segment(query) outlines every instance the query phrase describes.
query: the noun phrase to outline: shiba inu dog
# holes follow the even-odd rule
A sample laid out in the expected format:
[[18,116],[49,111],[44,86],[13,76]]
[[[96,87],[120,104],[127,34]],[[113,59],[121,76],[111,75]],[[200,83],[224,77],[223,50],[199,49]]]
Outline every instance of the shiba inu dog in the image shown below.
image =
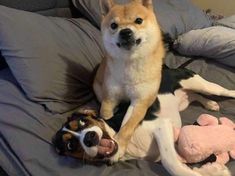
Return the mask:
[[122,5],[116,4],[111,0],[101,0],[100,5],[103,17],[101,27],[103,42],[105,49],[105,56],[97,72],[93,86],[95,92],[101,104],[101,108],[100,113],[101,117],[107,120],[113,117],[114,108],[123,100],[130,101],[131,103],[123,120],[121,129],[115,137],[119,147],[118,151],[113,160],[116,160],[124,154],[126,147],[135,129],[143,119],[145,114],[156,98],[160,84],[163,59],[165,54],[160,28],[154,13],[153,10],[152,0],[132,0],[127,4]]
[[[209,95],[225,96],[235,98],[235,90],[229,90],[204,79],[197,74],[187,69],[175,69],[163,68],[162,75],[161,85],[159,90],[158,97],[153,105],[149,108],[145,117],[135,130],[131,138],[128,142],[127,148],[124,157],[120,158],[123,160],[130,159],[142,159],[155,162],[160,160],[167,171],[174,176],[231,176],[231,174],[226,166],[215,163],[209,164],[199,168],[190,169],[187,165],[183,164],[177,154],[175,147],[173,132],[173,127],[181,127],[181,121],[180,112],[186,109],[191,102],[196,101],[200,102],[206,109],[217,111],[220,109],[219,105],[216,101],[209,100],[198,93]],[[64,125],[58,131],[55,136],[54,143],[55,147],[60,154],[94,162],[112,160],[113,156],[118,152],[118,144],[114,138],[115,135],[119,130],[126,111],[129,105],[120,105],[117,112],[116,111],[113,118],[105,121],[101,118],[97,118],[91,110],[84,110],[72,115]]]

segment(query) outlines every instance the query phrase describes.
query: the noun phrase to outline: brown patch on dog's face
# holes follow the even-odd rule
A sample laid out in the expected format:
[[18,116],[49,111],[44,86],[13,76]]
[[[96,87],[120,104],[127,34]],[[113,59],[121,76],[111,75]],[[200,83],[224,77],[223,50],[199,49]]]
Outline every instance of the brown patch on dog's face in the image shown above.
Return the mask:
[[73,157],[78,159],[91,161],[96,160],[101,160],[108,157],[112,155],[116,152],[117,148],[117,144],[111,138],[107,132],[103,120],[98,119],[93,116],[76,113],[67,119],[68,120],[56,134],[53,142],[55,146],[56,150],[59,154]]

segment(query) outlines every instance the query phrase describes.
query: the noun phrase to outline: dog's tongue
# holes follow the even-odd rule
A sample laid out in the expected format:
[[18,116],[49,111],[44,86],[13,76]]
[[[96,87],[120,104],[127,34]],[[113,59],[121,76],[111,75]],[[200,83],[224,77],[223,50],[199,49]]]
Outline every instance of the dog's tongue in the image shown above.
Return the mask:
[[115,149],[115,142],[113,140],[109,139],[101,139],[98,147],[98,153],[104,156],[106,156],[112,154]]

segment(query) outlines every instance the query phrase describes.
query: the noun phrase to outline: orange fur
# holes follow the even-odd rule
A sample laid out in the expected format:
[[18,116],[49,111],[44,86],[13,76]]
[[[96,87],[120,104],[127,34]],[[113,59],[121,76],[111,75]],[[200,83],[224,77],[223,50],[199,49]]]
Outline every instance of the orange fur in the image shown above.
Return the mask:
[[[165,53],[162,40],[160,28],[156,19],[152,6],[152,1],[148,0],[138,1],[139,0],[134,0],[127,4],[123,5],[114,4],[111,0],[101,2],[101,9],[105,9],[102,14],[104,15],[102,20],[101,29],[103,37],[103,42],[106,50],[106,54],[98,70],[93,86],[96,94],[101,103],[101,108],[100,113],[103,118],[108,119],[113,116],[113,109],[123,100],[128,100],[132,102],[128,112],[124,118],[125,123],[115,138],[119,144],[119,152],[114,160],[116,160],[124,154],[126,146],[138,124],[142,121],[147,110],[152,104],[156,98],[160,84],[161,76],[161,71],[163,60]],[[121,50],[116,46],[115,39],[118,38],[118,33],[120,29],[131,28],[136,36],[140,36],[143,42],[138,46],[129,51]],[[143,18],[143,24],[135,24],[135,18]],[[114,30],[110,28],[110,24],[114,22],[118,24],[118,28]]]

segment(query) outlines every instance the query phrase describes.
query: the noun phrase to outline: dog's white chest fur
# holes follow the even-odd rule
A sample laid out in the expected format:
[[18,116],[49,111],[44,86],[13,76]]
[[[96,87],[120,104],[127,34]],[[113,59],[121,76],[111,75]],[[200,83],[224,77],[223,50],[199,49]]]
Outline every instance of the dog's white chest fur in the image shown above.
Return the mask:
[[110,93],[115,94],[115,96],[119,99],[124,99],[128,97],[130,99],[134,99],[144,97],[148,94],[154,92],[156,92],[157,88],[157,84],[153,81],[153,83],[144,84],[146,83],[145,79],[148,77],[149,73],[143,66],[145,63],[144,58],[137,58],[125,60],[126,59],[122,60],[122,58],[120,58],[109,61],[107,65],[107,71],[109,73],[105,75],[107,75],[106,84],[108,86]]

